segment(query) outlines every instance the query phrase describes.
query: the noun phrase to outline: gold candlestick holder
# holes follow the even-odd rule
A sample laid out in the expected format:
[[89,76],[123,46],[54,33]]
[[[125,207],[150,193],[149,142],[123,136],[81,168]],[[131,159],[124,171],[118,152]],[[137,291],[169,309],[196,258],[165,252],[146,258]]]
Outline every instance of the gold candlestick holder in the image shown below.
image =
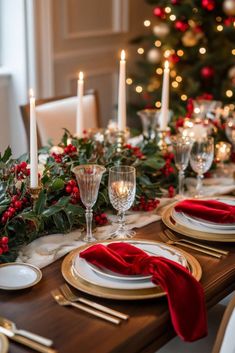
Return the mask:
[[116,136],[116,143],[117,153],[121,153],[123,149],[123,147],[125,143],[125,131],[121,130],[118,130]]
[[37,200],[42,189],[42,185],[40,181],[39,182],[39,183],[37,187],[29,187],[29,191],[31,196],[33,200],[33,204],[35,204]]
[[168,137],[170,133],[170,129],[168,127],[166,130],[162,130],[158,129],[157,132],[157,144],[159,148],[159,149],[163,154],[167,152],[168,150],[168,145],[166,139],[167,135]]

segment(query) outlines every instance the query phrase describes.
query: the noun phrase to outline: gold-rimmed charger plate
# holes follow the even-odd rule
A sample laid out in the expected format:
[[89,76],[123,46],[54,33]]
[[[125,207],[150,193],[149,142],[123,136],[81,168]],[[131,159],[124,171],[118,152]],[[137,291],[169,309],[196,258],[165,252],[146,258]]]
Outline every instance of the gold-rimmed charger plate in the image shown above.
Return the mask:
[[234,234],[227,234],[215,233],[205,232],[197,230],[191,229],[191,228],[178,223],[173,219],[172,214],[173,211],[176,204],[175,202],[174,204],[169,206],[163,211],[162,216],[162,220],[165,225],[176,232],[186,236],[192,238],[209,241],[218,242],[235,242],[235,231]]
[[[73,251],[66,256],[62,264],[61,270],[64,278],[68,283],[77,289],[81,291],[94,296],[108,299],[123,300],[138,300],[154,298],[165,296],[165,292],[158,286],[154,288],[142,289],[127,290],[117,289],[112,289],[95,285],[88,282],[79,277],[73,270],[73,263],[74,259],[81,251],[90,246],[88,244]],[[202,273],[201,267],[198,261],[190,254],[180,249],[177,249],[177,252],[182,254],[186,258],[188,265],[192,275],[199,281],[201,277]],[[147,244],[164,244],[156,241],[150,241],[137,239],[134,243],[141,243],[145,242]],[[176,251],[174,247],[168,245],[169,249]],[[105,241],[102,243],[106,243],[109,241]]]
[[7,353],[8,351],[9,344],[8,340],[6,336],[0,333],[0,353]]

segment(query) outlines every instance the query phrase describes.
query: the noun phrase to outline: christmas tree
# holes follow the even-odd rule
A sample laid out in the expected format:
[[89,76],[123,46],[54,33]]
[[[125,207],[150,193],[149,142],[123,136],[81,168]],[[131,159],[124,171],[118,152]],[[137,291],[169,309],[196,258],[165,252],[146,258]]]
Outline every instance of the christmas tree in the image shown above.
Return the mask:
[[127,79],[127,83],[132,87],[131,99],[135,109],[161,107],[161,95],[163,67],[166,59],[170,62],[171,73],[170,96],[170,107],[176,115],[183,114],[189,98],[201,97],[221,101],[227,104],[233,104],[235,96],[235,0],[145,0],[152,7],[152,13],[149,19],[144,20],[144,34],[137,38],[133,39],[132,43],[137,45],[138,60],[136,73]]

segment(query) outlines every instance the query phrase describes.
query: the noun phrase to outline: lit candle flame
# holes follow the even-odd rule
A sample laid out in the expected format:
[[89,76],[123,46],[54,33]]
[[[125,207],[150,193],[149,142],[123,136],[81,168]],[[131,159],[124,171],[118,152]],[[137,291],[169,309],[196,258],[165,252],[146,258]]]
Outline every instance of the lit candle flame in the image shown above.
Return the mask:
[[121,60],[124,61],[125,59],[125,55],[126,57],[125,52],[125,50],[122,50],[121,53]]
[[30,98],[34,98],[34,92],[32,88],[30,88],[29,91],[29,96]]
[[84,75],[83,72],[80,71],[79,74],[79,80],[83,80],[84,79]]
[[164,64],[164,68],[167,69],[169,69],[169,61],[167,59]]

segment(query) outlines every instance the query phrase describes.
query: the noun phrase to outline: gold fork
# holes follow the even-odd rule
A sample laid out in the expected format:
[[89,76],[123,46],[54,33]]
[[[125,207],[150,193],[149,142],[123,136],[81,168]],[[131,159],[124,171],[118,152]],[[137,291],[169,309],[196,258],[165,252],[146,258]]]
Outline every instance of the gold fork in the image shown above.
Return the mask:
[[165,229],[164,232],[170,239],[170,240],[175,241],[173,240],[178,241],[197,246],[204,249],[210,250],[216,253],[224,255],[228,255],[229,253],[229,251],[227,251],[220,249],[216,247],[214,247],[207,245],[202,244],[198,242],[182,238],[180,238],[180,239],[175,236],[173,232],[172,233],[169,229]]
[[80,296],[77,296],[70,288],[67,284],[64,284],[60,286],[61,293],[62,292],[66,299],[72,302],[80,302],[87,305],[99,310],[107,313],[122,319],[126,321],[129,317],[129,315],[127,315],[100,304],[92,301]]
[[58,304],[62,306],[69,306],[69,305],[77,308],[90,314],[98,317],[115,324],[120,324],[121,320],[120,320],[109,315],[96,310],[90,308],[85,306],[85,305],[75,303],[70,301],[65,298],[61,292],[57,289],[51,291],[51,294]]
[[164,232],[163,231],[162,236],[166,244],[173,245],[178,245],[192,249],[202,253],[205,254],[218,258],[221,258],[222,256],[222,254],[220,254],[213,252],[209,250],[203,249],[198,246],[189,244],[176,240],[174,240],[170,239],[169,235]]

